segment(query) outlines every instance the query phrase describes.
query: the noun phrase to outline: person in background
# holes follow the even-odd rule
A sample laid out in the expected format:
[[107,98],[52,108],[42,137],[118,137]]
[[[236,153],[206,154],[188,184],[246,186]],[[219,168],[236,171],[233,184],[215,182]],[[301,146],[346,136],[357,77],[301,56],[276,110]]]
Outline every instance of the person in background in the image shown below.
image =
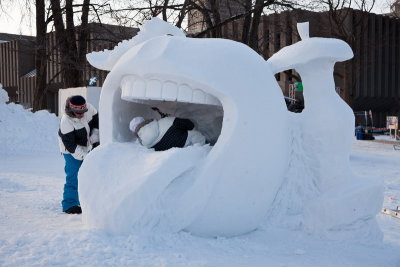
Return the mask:
[[196,144],[203,145],[205,144],[206,140],[203,134],[196,130],[194,130],[194,125],[192,120],[173,117],[165,117],[158,120],[146,120],[142,117],[136,117],[131,120],[129,127],[132,132],[136,133],[142,145],[148,148],[152,148],[156,151],[163,151],[175,147],[181,148]]
[[75,95],[66,99],[65,114],[62,116],[58,133],[60,150],[65,160],[65,164],[66,182],[64,186],[62,205],[62,211],[69,214],[78,214],[82,213],[79,200],[78,191],[78,171],[86,155],[95,147],[99,144],[99,132],[98,113],[95,107],[86,102],[85,98],[79,95]]

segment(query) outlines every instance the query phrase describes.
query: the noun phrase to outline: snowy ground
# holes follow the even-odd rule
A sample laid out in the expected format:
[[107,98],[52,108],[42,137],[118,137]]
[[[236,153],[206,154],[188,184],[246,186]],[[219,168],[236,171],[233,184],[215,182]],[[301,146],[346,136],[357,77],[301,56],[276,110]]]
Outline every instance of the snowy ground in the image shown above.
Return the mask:
[[[138,233],[125,236],[109,236],[99,231],[88,229],[82,224],[80,215],[68,215],[62,213],[60,204],[64,180],[62,156],[54,152],[0,156],[0,266],[189,266],[400,266],[400,220],[384,214],[378,214],[378,221],[384,234],[383,244],[366,245],[322,240],[299,232],[263,229],[242,237],[209,239],[194,237],[187,233],[182,233],[171,235]],[[371,176],[384,181],[385,187],[384,207],[393,208],[400,204],[400,151],[395,151],[392,144],[367,141],[355,141],[351,158],[351,162],[355,172],[362,176]]]

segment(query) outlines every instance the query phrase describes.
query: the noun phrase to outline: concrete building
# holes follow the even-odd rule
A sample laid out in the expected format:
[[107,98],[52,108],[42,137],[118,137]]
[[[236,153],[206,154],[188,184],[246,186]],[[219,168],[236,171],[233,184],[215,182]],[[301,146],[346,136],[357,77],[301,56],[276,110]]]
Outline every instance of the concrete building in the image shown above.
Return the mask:
[[[211,6],[209,1],[202,1],[200,0],[196,3],[203,8],[209,10],[215,10],[219,13],[214,14],[219,18],[214,17],[211,13],[209,18],[214,24],[218,20],[223,21],[231,17],[241,14],[245,13],[244,4],[244,0],[225,0],[215,1],[215,7]],[[194,34],[202,31],[206,29],[207,27],[206,19],[203,17],[201,12],[197,10],[191,10],[188,15],[189,19],[189,34]]]
[[30,36],[17,35],[0,33],[0,82],[10,97],[10,101],[20,103],[25,102],[27,96],[25,92],[29,92],[33,85],[34,87],[35,80],[30,77],[29,73],[34,69],[35,57],[33,49],[35,42],[35,38]]
[[[400,19],[349,9],[339,11],[335,16],[343,18],[343,24],[339,27],[333,23],[332,18],[327,12],[320,13],[305,11],[291,11],[265,16],[262,24],[264,49],[263,54],[267,58],[281,48],[296,42],[299,40],[295,26],[297,22],[310,21],[310,37],[326,37],[343,39],[353,48],[354,58],[346,62],[336,64],[334,76],[338,92],[355,111],[371,110],[374,117],[374,123],[376,127],[386,127],[386,116],[400,116]],[[294,83],[292,73],[280,73],[277,78],[285,94],[288,94],[289,84]],[[301,98],[301,94],[295,97]]]
[[[318,37],[337,38],[347,41],[354,51],[354,58],[344,63],[336,63],[334,76],[337,91],[348,104],[356,111],[372,110],[375,127],[386,127],[386,116],[400,116],[400,20],[394,16],[380,15],[349,9],[344,9],[332,13],[326,12],[316,12],[301,10],[289,11],[263,16],[259,29],[259,44],[260,54],[266,59],[282,48],[299,41],[299,37],[296,26],[298,22],[310,21],[310,37]],[[294,69],[275,75],[285,95],[302,99],[302,92],[293,92],[290,85],[302,80]],[[238,20],[222,27],[223,38],[240,40],[241,33],[234,29],[242,29],[242,20]],[[400,0],[391,7],[393,11],[400,10]],[[335,24],[335,17],[344,22],[339,25]],[[198,16],[196,20],[202,20]]]
[[[104,49],[111,49],[120,41],[132,38],[138,32],[138,28],[131,28],[119,26],[95,23],[89,23],[89,40],[87,46],[87,53],[94,51],[100,51]],[[57,113],[59,108],[58,105],[58,90],[64,87],[62,83],[63,78],[61,72],[60,55],[55,36],[55,32],[48,33],[48,41],[47,46],[49,57],[47,68],[47,76],[46,78],[49,90],[48,97],[48,108],[53,112]],[[95,86],[101,87],[108,73],[108,72],[97,69],[93,67],[86,61],[85,65],[80,67],[84,70],[84,81],[85,83],[80,86],[87,86],[91,77],[97,77],[97,82]]]

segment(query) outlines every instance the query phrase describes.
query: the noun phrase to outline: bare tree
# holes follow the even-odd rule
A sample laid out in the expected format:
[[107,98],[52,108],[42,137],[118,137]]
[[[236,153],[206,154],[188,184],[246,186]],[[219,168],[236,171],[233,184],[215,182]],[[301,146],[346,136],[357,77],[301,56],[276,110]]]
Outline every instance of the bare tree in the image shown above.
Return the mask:
[[[278,7],[285,10],[301,7],[301,1],[291,0],[183,0],[144,0],[140,1],[129,1],[124,5],[123,3],[118,6],[109,4],[109,9],[104,12],[109,15],[121,24],[127,25],[130,21],[140,25],[145,19],[160,15],[162,19],[186,30],[191,37],[195,37],[228,38],[243,42],[259,52],[259,26],[261,22],[261,18],[266,12],[267,7],[270,11]],[[235,28],[229,37],[223,32],[226,27]]]
[[32,50],[28,49],[25,53],[35,57],[35,67],[37,71],[36,76],[36,82],[34,90],[34,96],[32,104],[34,111],[47,108],[46,97],[47,90],[46,79],[46,68],[47,64],[46,45],[46,36],[48,21],[46,18],[46,13],[45,0],[37,0],[33,1],[29,0],[14,1],[6,0],[2,0],[0,3],[0,13],[7,16],[7,12],[16,5],[25,6],[26,8],[22,11],[23,17],[30,18],[34,13],[31,8],[33,3],[35,5],[36,21],[36,29],[37,35],[36,40],[31,43]]
[[[85,86],[87,66],[85,57],[88,50],[88,42],[99,41],[90,39],[89,28],[89,19],[100,22],[97,28],[101,28],[101,31],[106,32],[112,37],[108,38],[102,37],[101,43],[115,43],[121,39],[117,34],[102,26],[99,11],[105,4],[100,0],[95,3],[91,3],[90,0],[84,0],[79,2],[71,0],[64,1],[56,0],[44,1],[46,0],[35,0],[36,14],[36,26],[37,38],[35,54],[36,76],[36,87],[34,92],[33,109],[38,110],[47,108],[47,94],[49,89],[57,78],[61,78],[63,88]],[[50,24],[55,29],[55,33],[47,33]],[[51,61],[52,71],[49,72],[48,66]],[[91,33],[98,36],[92,28]],[[49,40],[54,40],[51,35],[55,36],[55,42]]]
[[[82,82],[85,59],[85,55],[87,51],[88,29],[88,21],[90,0],[84,0],[81,6],[81,24],[79,28],[75,27],[74,16],[74,9],[73,0],[66,0],[64,8],[61,8],[61,1],[57,0],[50,0],[53,20],[54,24],[57,43],[60,49],[61,59],[62,79],[64,87],[73,87],[82,86]],[[65,14],[65,23],[64,25],[63,14]]]
[[35,62],[36,74],[36,83],[34,93],[33,106],[33,110],[38,110],[47,108],[47,89],[48,89],[46,81],[47,58],[46,47],[46,36],[47,30],[48,20],[46,20],[46,13],[45,0],[35,0],[36,14],[36,58]]
[[387,7],[390,7],[391,13],[390,15],[393,17],[400,18],[400,1],[396,0],[391,0],[387,2]]

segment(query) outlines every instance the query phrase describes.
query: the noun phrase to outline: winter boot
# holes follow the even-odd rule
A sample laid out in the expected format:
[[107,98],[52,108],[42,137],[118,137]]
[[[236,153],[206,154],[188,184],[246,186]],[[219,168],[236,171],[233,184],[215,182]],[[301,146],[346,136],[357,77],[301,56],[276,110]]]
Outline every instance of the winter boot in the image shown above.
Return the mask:
[[81,214],[82,212],[81,207],[79,206],[74,206],[70,208],[65,211],[65,213],[70,214]]

